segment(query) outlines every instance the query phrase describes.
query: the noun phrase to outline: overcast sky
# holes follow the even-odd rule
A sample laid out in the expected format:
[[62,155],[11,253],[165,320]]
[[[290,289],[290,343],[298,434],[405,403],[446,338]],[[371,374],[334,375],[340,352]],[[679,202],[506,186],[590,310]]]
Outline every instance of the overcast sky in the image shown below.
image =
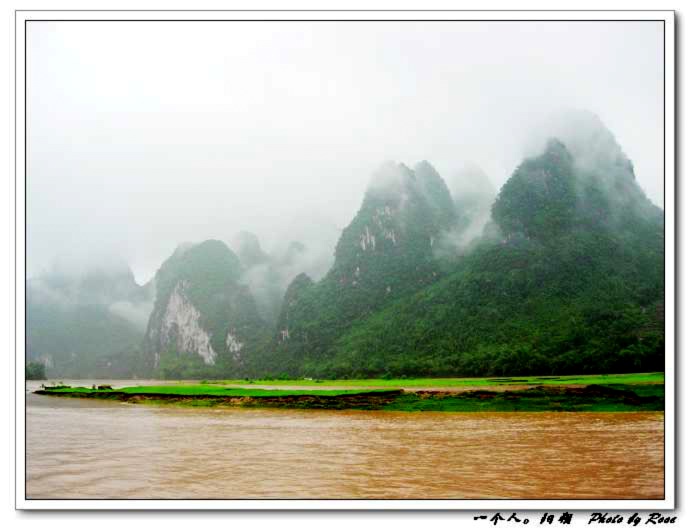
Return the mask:
[[239,230],[254,231],[268,250],[284,237],[309,241],[309,231],[326,225],[344,228],[356,212],[371,174],[386,159],[412,164],[426,158],[445,176],[469,161],[480,165],[499,188],[519,163],[537,123],[559,108],[583,108],[599,114],[634,163],[639,183],[656,205],[663,205],[663,27],[661,22],[464,22],[268,22],[32,22],[28,24],[28,276],[44,271],[59,254],[85,260],[115,254],[130,262],[138,281],[147,281],[179,242],[212,238],[228,240]]

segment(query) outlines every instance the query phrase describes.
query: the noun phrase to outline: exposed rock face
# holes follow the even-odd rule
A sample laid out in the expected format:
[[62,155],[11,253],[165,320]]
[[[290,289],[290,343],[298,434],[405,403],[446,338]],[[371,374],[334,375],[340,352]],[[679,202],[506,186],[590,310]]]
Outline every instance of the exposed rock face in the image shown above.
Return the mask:
[[233,355],[233,359],[237,361],[241,360],[241,353],[244,343],[240,342],[237,336],[233,333],[234,329],[228,332],[225,343],[229,352]]
[[302,273],[295,278],[288,287],[284,296],[283,305],[278,321],[277,340],[280,343],[284,343],[290,340],[290,328],[291,322],[300,321],[303,316],[300,312],[303,308],[304,297],[308,295],[309,291],[313,288],[314,283],[308,275]]
[[295,348],[299,356],[314,349],[315,355],[322,355],[336,337],[354,320],[366,317],[396,297],[404,295],[437,280],[438,272],[433,256],[432,247],[436,239],[455,222],[456,213],[447,186],[431,164],[425,161],[416,166],[414,171],[405,165],[391,162],[384,164],[374,173],[358,213],[342,233],[335,250],[335,262],[325,277],[315,285],[306,275],[298,276],[287,290],[275,335],[275,341],[280,347]]
[[449,264],[441,280],[357,320],[335,342],[329,353],[327,369],[341,376],[383,373],[399,374],[452,372],[470,375],[508,375],[589,371],[593,373],[664,370],[663,316],[655,310],[664,300],[664,245],[662,212],[649,202],[635,182],[631,163],[599,120],[588,116],[566,129],[564,138],[552,138],[536,156],[524,159],[501,189],[492,207],[493,223],[498,237],[482,238],[459,259]]
[[399,272],[420,270],[420,266],[427,265],[432,256],[431,248],[436,238],[445,230],[451,227],[455,220],[455,213],[451,197],[444,182],[432,166],[425,161],[415,165],[415,172],[403,164],[386,163],[374,175],[359,211],[348,227],[344,230],[336,248],[334,265],[327,276],[336,276],[342,285],[363,286],[379,291],[386,287],[380,285],[380,274],[386,270]]
[[262,334],[266,331],[248,287],[241,282],[244,270],[237,256],[222,242],[211,240],[174,253],[160,268],[156,275],[156,303],[147,328],[146,345],[154,371],[164,364],[162,356],[191,356],[212,367],[222,365],[227,371],[242,364],[246,350],[256,346]]
[[177,283],[170,297],[164,313],[160,330],[160,342],[168,346],[174,346],[178,351],[189,352],[194,352],[201,356],[206,364],[214,364],[217,355],[211,346],[209,333],[200,326],[200,312],[192,304],[185,294],[185,289],[190,285],[186,279]]

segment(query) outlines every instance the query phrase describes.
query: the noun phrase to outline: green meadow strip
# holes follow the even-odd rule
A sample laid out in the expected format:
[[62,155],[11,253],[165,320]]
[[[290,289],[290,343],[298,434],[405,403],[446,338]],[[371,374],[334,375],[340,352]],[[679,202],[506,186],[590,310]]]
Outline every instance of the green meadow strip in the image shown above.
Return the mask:
[[214,385],[236,385],[291,386],[307,386],[311,387],[326,386],[359,387],[430,388],[436,387],[477,386],[528,385],[582,385],[597,384],[601,385],[616,384],[664,384],[664,372],[642,373],[597,375],[580,375],[560,376],[546,375],[542,376],[477,378],[420,378],[398,379],[336,379],[332,380],[320,379],[238,379],[202,381],[202,383]]
[[359,390],[276,390],[241,388],[227,388],[210,385],[179,385],[130,387],[119,389],[68,388],[64,387],[37,390],[38,394],[65,397],[103,399],[134,403],[159,404],[192,407],[243,407],[341,410],[375,410],[421,412],[427,411],[448,412],[523,412],[552,411],[611,412],[658,411],[664,410],[664,386],[657,384],[642,384],[632,385],[619,383],[607,386],[594,384],[582,387],[546,385],[523,389],[506,389],[501,391],[475,390],[460,393],[428,390],[408,391],[393,389],[365,391]]

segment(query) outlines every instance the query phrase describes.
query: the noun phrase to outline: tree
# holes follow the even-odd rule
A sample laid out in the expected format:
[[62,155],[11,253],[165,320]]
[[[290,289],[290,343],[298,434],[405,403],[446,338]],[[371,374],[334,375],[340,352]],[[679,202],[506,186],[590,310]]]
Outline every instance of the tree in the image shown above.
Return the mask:
[[46,380],[45,366],[42,362],[31,361],[26,364],[25,374],[26,380]]

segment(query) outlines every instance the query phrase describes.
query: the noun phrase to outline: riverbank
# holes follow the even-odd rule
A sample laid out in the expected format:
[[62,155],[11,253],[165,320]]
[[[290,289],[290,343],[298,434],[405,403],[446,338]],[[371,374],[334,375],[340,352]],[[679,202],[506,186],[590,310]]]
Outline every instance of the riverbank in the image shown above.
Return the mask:
[[448,388],[486,388],[512,386],[516,385],[523,386],[553,386],[587,385],[596,384],[601,385],[624,384],[632,385],[647,384],[664,384],[664,372],[646,373],[535,376],[513,377],[411,378],[341,379],[316,379],[312,378],[292,379],[242,379],[202,380],[201,384],[235,387],[309,389],[313,388],[334,389],[351,389],[355,388],[380,389],[389,388],[438,390]]
[[498,390],[479,389],[462,391],[385,389],[381,390],[300,390],[245,388],[230,388],[214,384],[194,385],[176,385],[95,389],[83,387],[56,386],[37,390],[36,394],[74,398],[110,400],[131,403],[193,407],[242,407],[344,410],[479,412],[539,412],[543,411],[620,412],[664,411],[664,385],[651,383],[641,384],[537,385],[524,388],[516,382]]

